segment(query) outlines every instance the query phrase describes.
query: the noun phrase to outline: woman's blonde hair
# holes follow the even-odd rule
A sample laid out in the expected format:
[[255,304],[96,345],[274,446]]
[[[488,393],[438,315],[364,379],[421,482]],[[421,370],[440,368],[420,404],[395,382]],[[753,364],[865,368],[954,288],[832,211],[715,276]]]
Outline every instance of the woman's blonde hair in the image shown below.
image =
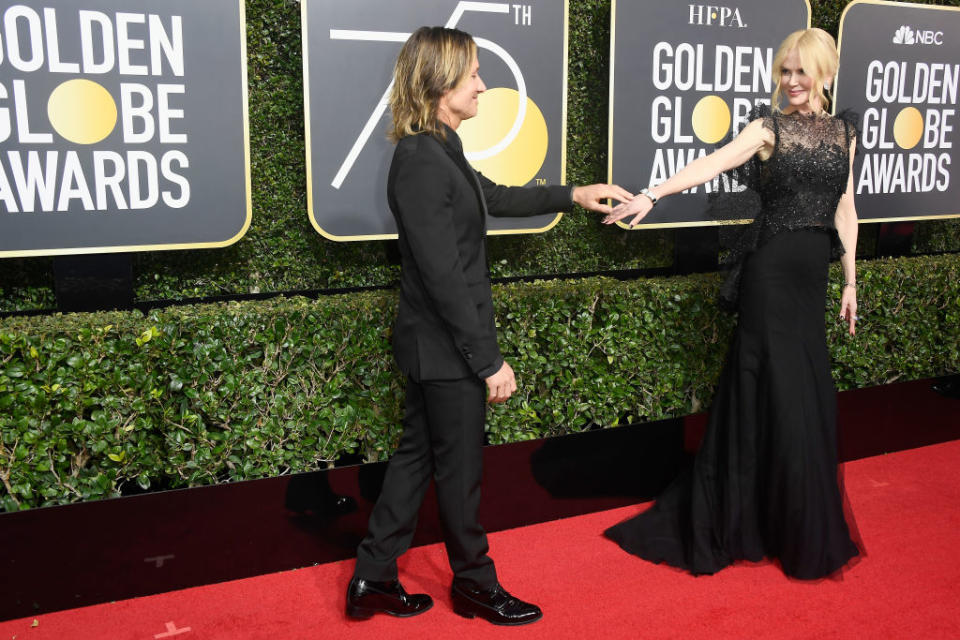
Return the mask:
[[820,28],[810,28],[793,32],[782,42],[774,58],[771,70],[772,77],[775,87],[770,104],[774,111],[779,111],[782,94],[781,82],[782,76],[781,70],[785,59],[795,49],[805,73],[813,79],[812,95],[819,96],[821,108],[825,110],[831,101],[824,91],[824,83],[826,79],[835,78],[839,64],[839,58],[834,39],[830,34]]
[[444,93],[456,87],[469,72],[477,50],[475,42],[470,35],[460,30],[441,27],[421,27],[414,32],[403,45],[395,65],[393,86],[389,100],[392,113],[392,125],[387,137],[395,142],[406,136],[424,132],[445,138],[445,131],[437,119],[439,102]]

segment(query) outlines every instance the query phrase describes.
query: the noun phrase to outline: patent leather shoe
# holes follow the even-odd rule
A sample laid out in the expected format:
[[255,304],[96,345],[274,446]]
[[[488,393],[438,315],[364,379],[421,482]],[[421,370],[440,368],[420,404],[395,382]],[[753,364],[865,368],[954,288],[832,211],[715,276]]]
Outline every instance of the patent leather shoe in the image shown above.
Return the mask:
[[428,594],[408,594],[398,580],[382,582],[371,581],[355,577],[349,583],[346,601],[346,612],[348,617],[356,619],[368,619],[376,613],[384,613],[399,617],[409,617],[423,613],[433,606],[433,602]]
[[535,622],[543,616],[539,606],[516,599],[498,584],[491,589],[482,589],[471,580],[455,579],[451,587],[451,595],[455,613],[468,618],[480,617],[494,624],[501,625],[521,625]]

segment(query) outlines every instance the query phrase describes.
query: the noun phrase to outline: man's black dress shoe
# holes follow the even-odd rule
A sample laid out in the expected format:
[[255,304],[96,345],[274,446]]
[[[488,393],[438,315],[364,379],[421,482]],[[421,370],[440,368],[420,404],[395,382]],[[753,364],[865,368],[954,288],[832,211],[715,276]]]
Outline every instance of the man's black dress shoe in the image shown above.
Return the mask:
[[346,605],[346,612],[349,617],[357,619],[368,619],[378,612],[400,617],[409,617],[425,612],[433,606],[433,602],[429,595],[423,594],[408,594],[398,580],[383,582],[370,581],[354,577],[349,584],[347,592]]
[[491,589],[481,589],[471,580],[455,579],[451,587],[451,595],[455,613],[468,618],[478,616],[494,624],[503,625],[520,625],[535,622],[542,617],[542,610],[535,605],[524,602],[514,597],[497,584]]

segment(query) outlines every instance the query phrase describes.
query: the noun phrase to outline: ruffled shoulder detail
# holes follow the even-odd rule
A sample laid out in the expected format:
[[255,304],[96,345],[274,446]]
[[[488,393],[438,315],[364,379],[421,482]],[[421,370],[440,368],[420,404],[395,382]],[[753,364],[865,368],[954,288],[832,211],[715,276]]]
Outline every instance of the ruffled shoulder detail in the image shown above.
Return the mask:
[[842,122],[845,128],[846,134],[848,140],[853,139],[857,139],[857,145],[856,152],[859,152],[861,136],[860,123],[860,117],[858,113],[849,108],[845,108],[833,117]]
[[[769,104],[763,103],[759,103],[752,108],[747,118],[748,122],[751,122],[758,119],[763,119],[765,127],[772,130],[774,129],[774,122],[773,111]],[[732,135],[727,137],[732,140]]]
[[858,113],[852,109],[846,107],[833,117],[844,122],[848,129],[850,131],[859,137],[860,131],[859,125],[860,121],[860,117]]

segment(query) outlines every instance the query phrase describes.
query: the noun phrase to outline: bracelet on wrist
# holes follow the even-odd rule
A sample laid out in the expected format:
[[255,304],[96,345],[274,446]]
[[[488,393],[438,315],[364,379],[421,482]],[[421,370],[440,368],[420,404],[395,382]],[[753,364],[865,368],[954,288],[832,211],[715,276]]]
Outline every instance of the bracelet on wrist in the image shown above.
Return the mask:
[[857,288],[857,284],[854,282],[845,282],[843,287],[849,287],[854,289],[855,291]]
[[657,206],[656,205],[659,199],[656,195],[651,192],[649,188],[643,188],[639,193],[647,197],[651,202],[653,206]]

